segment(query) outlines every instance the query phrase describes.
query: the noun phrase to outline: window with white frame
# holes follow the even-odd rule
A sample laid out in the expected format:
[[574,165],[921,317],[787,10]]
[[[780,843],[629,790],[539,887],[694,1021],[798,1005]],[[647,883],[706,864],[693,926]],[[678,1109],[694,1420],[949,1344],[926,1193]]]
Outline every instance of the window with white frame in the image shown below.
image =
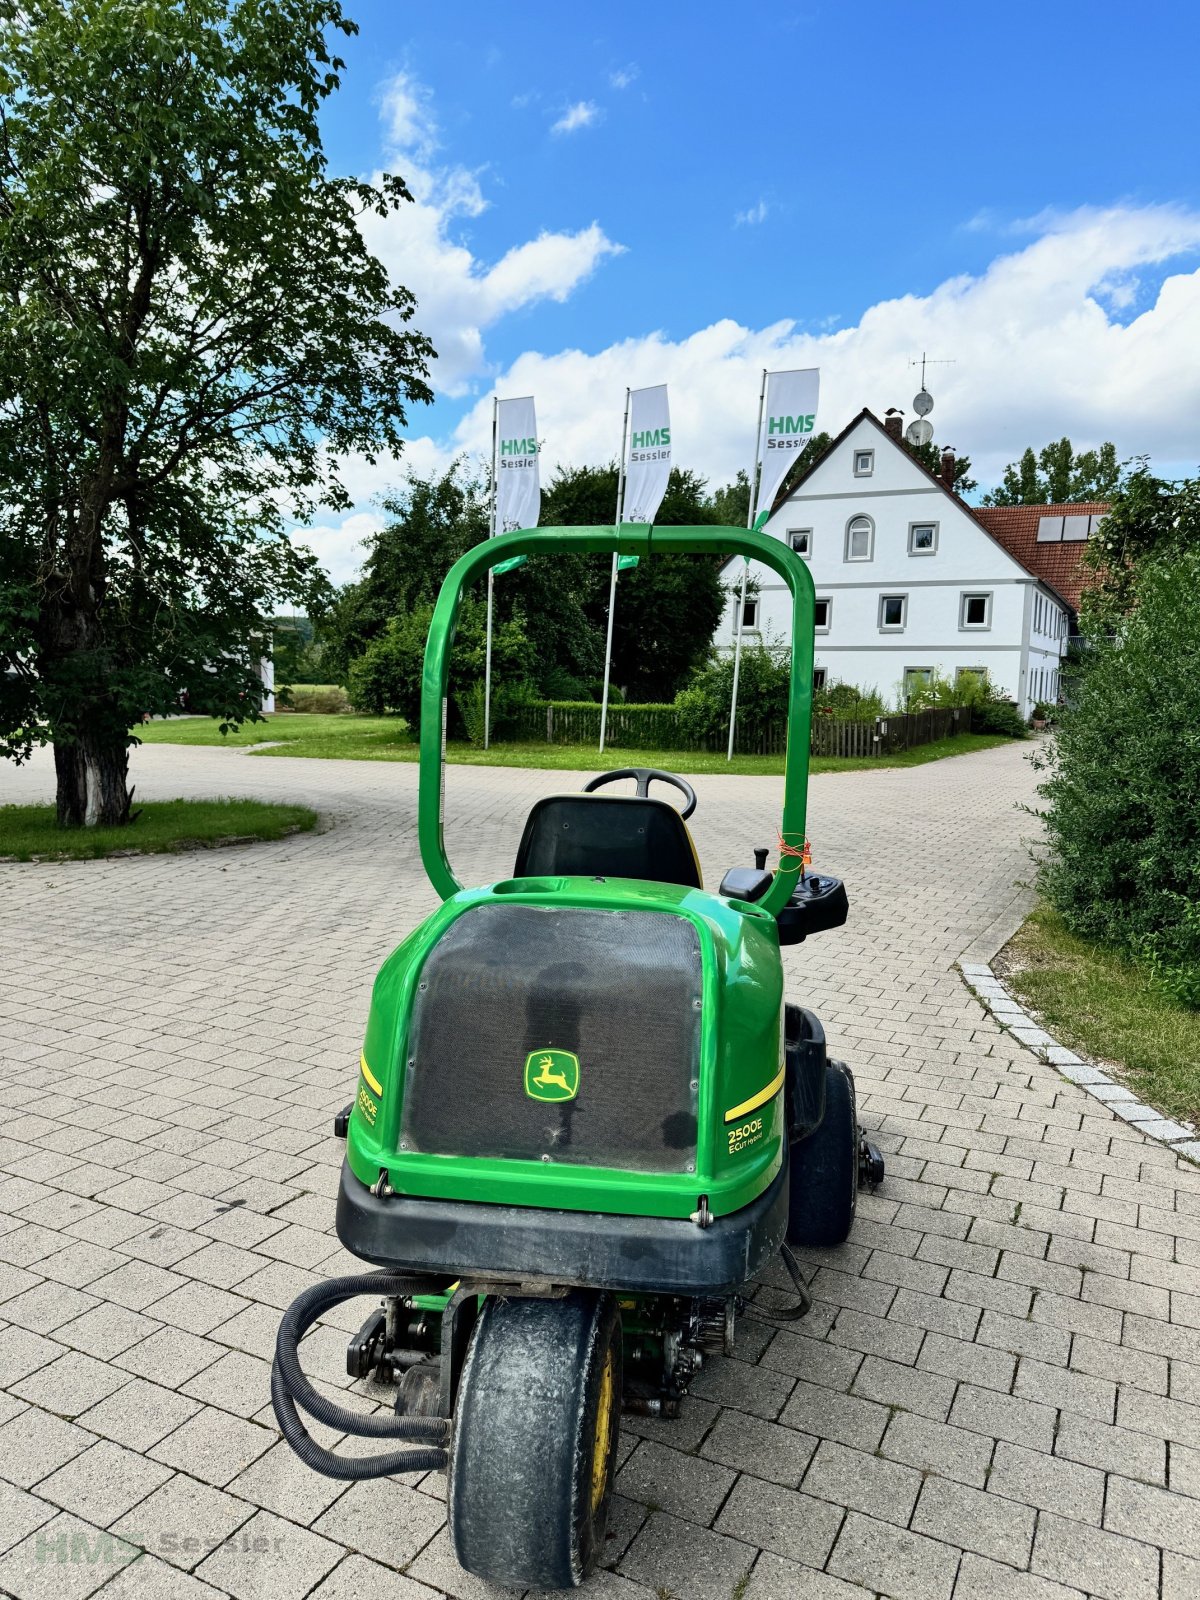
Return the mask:
[[916,692],[932,683],[934,672],[933,667],[908,667],[904,669],[903,680],[903,687],[905,698],[909,698]]
[[790,547],[794,553],[806,559],[812,558],[812,528],[803,528],[801,529],[789,529],[787,535]]
[[906,624],[907,606],[907,594],[880,595],[878,624],[880,631],[902,631]]
[[758,624],[759,600],[755,597],[747,597],[743,604],[742,615],[742,630],[757,630]]
[[933,555],[937,549],[939,524],[935,521],[930,522],[915,522],[909,524],[908,550],[909,556]]
[[845,561],[871,561],[873,557],[874,523],[870,516],[862,514],[852,517],[847,524],[845,556]]
[[971,666],[967,667],[957,667],[955,675],[955,686],[967,688],[975,686],[982,687],[987,684],[987,668],[983,666]]
[[855,477],[867,477],[873,474],[875,458],[875,449],[859,449],[854,452],[853,465],[853,472]]
[[990,592],[964,592],[961,597],[960,622],[960,629],[987,630],[991,625],[991,610],[992,596]]
[[815,667],[813,673],[813,685],[814,689],[821,689],[825,686],[826,680],[826,668]]
[[814,628],[817,633],[828,633],[831,627],[832,607],[832,597],[817,597],[814,602]]

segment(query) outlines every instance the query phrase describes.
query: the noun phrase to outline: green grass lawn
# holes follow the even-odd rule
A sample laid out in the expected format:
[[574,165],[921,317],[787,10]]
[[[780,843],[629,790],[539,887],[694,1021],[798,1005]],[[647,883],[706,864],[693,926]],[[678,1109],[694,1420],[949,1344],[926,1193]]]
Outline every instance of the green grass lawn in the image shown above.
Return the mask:
[[[402,718],[286,713],[271,716],[223,737],[210,719],[176,719],[148,724],[135,730],[146,743],[246,746],[277,740],[280,745],[254,754],[333,759],[415,761],[419,753]],[[717,752],[624,749],[610,745],[602,758],[594,747],[501,742],[486,752],[466,742],[451,742],[446,756],[450,764],[592,771],[630,765],[655,766],[686,774],[782,775],[783,756],[736,756],[731,764]],[[814,758],[810,770],[819,773],[921,765],[945,757],[971,753],[1011,742],[1004,736],[967,734],[882,758]]]
[[239,799],[222,799],[207,801],[179,800],[144,803],[135,822],[123,828],[58,829],[53,805],[0,806],[0,858],[31,859],[94,859],[125,852],[160,853],[199,847],[211,847],[232,839],[277,840],[295,832],[311,830],[317,823],[317,813],[306,807]]
[[1119,1065],[1121,1077],[1141,1100],[1177,1119],[1200,1123],[1200,1014],[1171,1000],[1153,987],[1146,972],[1122,956],[1069,933],[1057,913],[1045,905],[1034,912],[1000,956],[1006,983],[1019,999],[1042,1018],[1046,1027],[1060,1042],[1092,1058]]

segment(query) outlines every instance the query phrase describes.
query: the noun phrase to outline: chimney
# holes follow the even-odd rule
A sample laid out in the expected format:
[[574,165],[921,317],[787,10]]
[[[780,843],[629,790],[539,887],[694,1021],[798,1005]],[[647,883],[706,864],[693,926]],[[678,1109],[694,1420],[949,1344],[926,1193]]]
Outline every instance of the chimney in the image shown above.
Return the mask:
[[901,442],[902,436],[903,413],[895,408],[890,408],[885,416],[884,424],[885,430],[889,436],[897,442]]
[[950,492],[954,493],[954,478],[956,463],[955,455],[953,449],[947,446],[943,448],[941,460],[940,476],[943,486]]

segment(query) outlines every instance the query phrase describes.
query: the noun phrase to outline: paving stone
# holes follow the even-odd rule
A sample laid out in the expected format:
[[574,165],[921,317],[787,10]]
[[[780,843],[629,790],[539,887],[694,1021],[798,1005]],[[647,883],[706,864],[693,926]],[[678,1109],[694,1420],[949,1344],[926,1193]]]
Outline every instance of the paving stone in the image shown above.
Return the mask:
[[965,1383],[959,1386],[948,1419],[954,1425],[997,1438],[1024,1443],[1049,1453],[1055,1440],[1055,1412],[1052,1407],[1016,1397],[1003,1395]]
[[770,1420],[778,1417],[793,1388],[792,1380],[784,1374],[753,1367],[745,1363],[723,1360],[717,1360],[705,1365],[691,1386],[691,1392],[698,1397]]
[[1054,1454],[1105,1471],[1121,1472],[1149,1483],[1161,1485],[1166,1481],[1166,1443],[1152,1435],[1125,1428],[1113,1427],[1063,1412],[1054,1442]]
[[1066,1517],[1100,1526],[1104,1503],[1104,1474],[1099,1470],[1076,1463],[1060,1456],[1052,1456],[1001,1440],[997,1445],[987,1486],[990,1492]]
[[217,1600],[220,1591],[154,1557],[143,1553],[138,1560],[123,1567],[102,1592],[105,1600]]
[[751,1569],[756,1547],[662,1514],[650,1517],[617,1569],[622,1575],[659,1593],[665,1590],[687,1596],[689,1600],[725,1600]]
[[254,1515],[254,1507],[183,1474],[176,1474],[118,1521],[112,1531],[142,1548],[157,1559],[183,1571],[190,1571]]
[[1163,1572],[1161,1600],[1193,1600],[1200,1591],[1200,1561],[1167,1552],[1163,1558]]
[[1200,1507],[1177,1492],[1132,1481],[1113,1475],[1109,1478],[1103,1525],[1111,1531],[1148,1542],[1190,1557],[1200,1559]]
[[798,1492],[745,1475],[739,1480],[715,1524],[716,1532],[744,1540],[806,1565],[821,1568],[828,1556],[842,1521],[841,1509]]
[[928,1373],[868,1355],[855,1378],[852,1392],[857,1395],[908,1411],[914,1411],[938,1421],[946,1421],[955,1392],[955,1380],[932,1373]]
[[42,1600],[42,1596],[59,1600],[83,1600],[97,1590],[122,1567],[138,1558],[137,1548],[63,1511],[0,1557],[0,1591],[24,1600]]
[[830,1573],[856,1583],[872,1592],[880,1590],[896,1600],[949,1600],[957,1572],[960,1551],[944,1543],[852,1512],[848,1514],[826,1568]]
[[803,1487],[805,1492],[836,1504],[857,1509],[882,1520],[907,1525],[921,1485],[921,1473],[879,1455],[868,1455],[831,1441],[822,1441],[805,1477]]
[[126,1371],[166,1388],[181,1388],[199,1373],[210,1367],[226,1353],[225,1347],[174,1327],[159,1327],[150,1336],[116,1357],[116,1363]]
[[150,1452],[153,1458],[201,1479],[221,1488],[275,1443],[275,1435],[264,1428],[212,1407],[205,1407],[153,1447]]
[[1040,1513],[1032,1558],[1032,1570],[1064,1584],[1080,1586],[1100,1600],[1157,1600],[1159,1587],[1159,1555],[1151,1546],[1045,1512]]
[[740,1413],[724,1412],[717,1419],[701,1448],[702,1456],[731,1468],[793,1488],[798,1488],[817,1445],[817,1440],[797,1430]]
[[237,1600],[299,1600],[337,1565],[343,1553],[338,1545],[261,1510],[201,1563],[196,1575]]
[[20,1487],[29,1488],[94,1443],[94,1436],[80,1427],[31,1406],[0,1427],[0,1477]]
[[[145,1316],[116,1305],[101,1304],[55,1330],[55,1340],[102,1360],[110,1360],[150,1336],[160,1325]],[[4,1365],[0,1359],[0,1372]]]
[[[386,1480],[377,1479],[354,1483],[313,1525],[314,1531],[329,1539],[396,1567],[406,1568],[434,1535],[443,1521],[443,1509],[438,1503],[412,1489]],[[696,1538],[700,1534],[694,1524],[685,1524]]]
[[0,1385],[10,1389],[19,1381],[49,1364],[61,1354],[61,1345],[27,1329],[11,1325],[0,1329]]
[[1027,1566],[1032,1545],[1036,1518],[1033,1508],[942,1478],[931,1476],[925,1480],[911,1523],[912,1529],[1019,1568]]
[[418,1583],[360,1555],[348,1555],[312,1592],[312,1600],[431,1600],[431,1590],[426,1585]]
[[934,1473],[981,1489],[988,1480],[988,1470],[993,1448],[991,1440],[971,1431],[936,1422],[916,1414],[900,1412],[892,1417],[880,1447],[885,1456],[913,1467],[924,1473]]
[[29,1534],[52,1519],[57,1513],[57,1507],[8,1483],[0,1483],[0,1552],[6,1551],[22,1541]]
[[77,1352],[65,1354],[12,1386],[11,1392],[35,1405],[62,1417],[74,1418],[123,1385],[126,1376],[103,1363]]
[[664,1510],[675,1516],[707,1526],[711,1524],[735,1480],[736,1473],[712,1461],[700,1459],[651,1441],[642,1441],[617,1475],[616,1486],[620,1493],[630,1499],[658,1510]]
[[765,1551],[757,1560],[748,1586],[744,1590],[742,1600],[866,1600],[868,1591],[823,1572],[816,1571]]
[[1083,1592],[1028,1572],[1017,1572],[1011,1567],[968,1552],[963,1556],[954,1592],[954,1600],[1079,1600]]
[[107,1440],[100,1440],[37,1485],[39,1496],[99,1527],[106,1528],[171,1477],[171,1470]]
[[798,1381],[781,1416],[781,1421],[786,1425],[817,1436],[834,1439],[861,1450],[874,1450],[881,1440],[890,1415],[887,1406]]
[[80,1416],[81,1423],[90,1430],[134,1450],[145,1452],[199,1411],[199,1403],[153,1384],[134,1378]]

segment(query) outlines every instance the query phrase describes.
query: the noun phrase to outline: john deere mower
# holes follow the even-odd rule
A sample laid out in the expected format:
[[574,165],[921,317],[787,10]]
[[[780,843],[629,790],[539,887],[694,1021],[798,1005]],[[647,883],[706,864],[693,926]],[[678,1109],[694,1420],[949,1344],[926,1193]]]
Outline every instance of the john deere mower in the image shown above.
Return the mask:
[[[704,1361],[733,1349],[736,1322],[758,1273],[781,1254],[797,1298],[772,1316],[802,1315],[812,1301],[790,1246],[834,1246],[848,1237],[860,1183],[881,1181],[884,1163],[858,1127],[853,1078],[845,1065],[827,1060],[823,1030],[811,1012],[785,1002],[780,948],[847,920],[847,896],[839,879],[807,869],[803,857],[813,654],[813,584],[805,564],[773,537],[728,527],[623,526],[510,532],[468,551],[445,578],[432,620],[423,670],[418,827],[422,862],[443,904],[390,955],[376,978],[354,1100],[334,1121],[346,1144],[335,1222],[343,1246],[382,1271],[335,1280],[301,1294],[280,1324],[271,1395],[282,1433],[310,1467],[343,1480],[444,1468],[452,1548],[463,1568],[498,1584],[541,1589],[579,1586],[602,1556],[621,1412],[671,1418]],[[792,660],[783,809],[774,869],[764,848],[707,892],[686,823],[698,800],[685,778],[645,767],[606,772],[577,793],[538,800],[527,819],[511,874],[469,890],[454,877],[442,841],[443,731],[451,644],[463,590],[503,559],[555,552],[745,554],[778,571],[793,594]],[[363,1294],[377,1306],[347,1348],[348,1375],[395,1387],[394,1407],[366,1415],[332,1402],[302,1372],[301,1339],[325,1311]],[[374,1456],[340,1455],[312,1439],[296,1408],[337,1432],[403,1442]],[[658,783],[682,793],[683,810],[649,790]]]

